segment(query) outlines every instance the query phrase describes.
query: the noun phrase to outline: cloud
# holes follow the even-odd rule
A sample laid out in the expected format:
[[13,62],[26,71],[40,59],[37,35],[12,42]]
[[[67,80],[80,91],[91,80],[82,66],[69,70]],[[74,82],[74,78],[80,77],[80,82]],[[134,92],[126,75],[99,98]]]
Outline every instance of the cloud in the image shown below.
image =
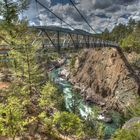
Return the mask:
[[[122,24],[127,24],[128,20],[131,18],[138,20],[140,20],[140,11],[139,13],[140,5],[140,0],[75,0],[76,5],[81,12],[89,22],[92,27],[97,31],[106,29],[107,28],[111,30],[114,26],[115,24],[124,23]],[[52,4],[52,0],[38,0],[46,6],[50,8],[54,13],[62,18],[67,22],[72,25],[76,28],[83,29],[90,31],[91,31],[87,24],[84,21],[74,8],[71,3],[63,3],[63,5],[59,2],[55,4]],[[61,23],[60,20],[46,10],[39,6],[38,7],[38,13],[36,10],[36,6],[35,2],[32,2],[35,0],[31,0],[31,3],[29,8],[25,13],[25,15],[28,15],[29,19],[36,24],[45,25],[59,25],[60,27]],[[39,19],[41,20],[39,22],[38,18]]]
[[[24,11],[24,15],[23,16],[28,18],[31,22],[33,22],[37,20],[39,19],[37,19],[41,10],[45,11],[41,8],[43,7],[40,7],[40,6],[36,4],[35,0],[29,0],[29,5],[28,9]],[[50,7],[51,3],[51,0],[39,0],[41,3],[49,7]]]

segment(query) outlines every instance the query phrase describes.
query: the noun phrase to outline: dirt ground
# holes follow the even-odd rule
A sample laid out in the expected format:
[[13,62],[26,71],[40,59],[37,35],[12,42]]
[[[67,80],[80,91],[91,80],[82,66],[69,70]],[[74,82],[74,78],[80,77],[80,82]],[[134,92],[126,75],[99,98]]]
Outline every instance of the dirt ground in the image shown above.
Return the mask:
[[0,89],[7,88],[8,88],[9,84],[10,83],[4,82],[0,82]]

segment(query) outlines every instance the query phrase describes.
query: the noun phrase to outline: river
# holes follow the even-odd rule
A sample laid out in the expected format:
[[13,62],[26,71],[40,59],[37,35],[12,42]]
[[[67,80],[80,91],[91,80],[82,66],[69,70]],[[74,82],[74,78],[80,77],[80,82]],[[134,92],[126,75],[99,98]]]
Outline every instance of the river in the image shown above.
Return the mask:
[[108,137],[115,132],[115,130],[119,127],[121,119],[120,114],[116,112],[114,113],[112,113],[112,122],[108,123],[103,122],[102,119],[104,118],[104,117],[100,115],[98,116],[94,115],[96,114],[93,106],[95,105],[90,106],[86,103],[84,101],[82,97],[78,94],[73,93],[72,86],[72,84],[66,80],[66,79],[59,76],[59,73],[64,69],[63,65],[61,68],[53,69],[49,74],[50,80],[52,81],[59,86],[62,91],[64,95],[65,102],[65,106],[68,111],[72,112],[73,108],[74,103],[75,105],[75,100],[73,99],[76,99],[76,110],[78,110],[80,114],[81,117],[85,119],[92,118],[93,118],[97,117],[97,121],[102,121],[104,125],[105,129],[104,128],[105,137]]

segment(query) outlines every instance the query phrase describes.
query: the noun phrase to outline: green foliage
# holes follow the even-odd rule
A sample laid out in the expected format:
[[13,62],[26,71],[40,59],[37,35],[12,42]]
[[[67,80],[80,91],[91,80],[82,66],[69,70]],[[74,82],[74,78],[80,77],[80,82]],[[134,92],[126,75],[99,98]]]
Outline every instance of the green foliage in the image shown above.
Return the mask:
[[[41,90],[42,73],[39,69],[37,62],[41,62],[46,60],[49,62],[58,59],[59,55],[57,53],[53,53],[50,55],[47,54],[47,50],[43,50],[42,54],[40,61],[37,60],[37,56],[40,52],[38,46],[39,42],[32,44],[33,40],[37,37],[35,32],[27,28],[28,22],[26,21],[18,21],[18,14],[25,5],[26,7],[26,0],[20,1],[18,3],[14,0],[6,2],[6,0],[2,0],[4,1],[0,1],[0,15],[3,19],[0,23],[0,44],[4,45],[8,45],[10,50],[9,57],[13,59],[13,61],[11,61],[10,68],[15,79],[7,92],[7,97],[0,104],[0,134],[14,138],[17,136],[21,136],[24,132],[28,131],[29,124],[35,120],[35,117],[28,113],[28,111],[26,107],[33,103],[39,111],[37,118],[46,131],[46,135],[51,139],[56,139],[60,140],[59,133],[66,136],[71,135],[75,135],[79,138],[83,133],[83,129],[85,135],[88,136],[101,139],[103,139],[104,135],[104,124],[93,120],[86,120],[83,125],[82,122],[78,116],[72,113],[65,112],[57,113],[54,114],[54,109],[51,115],[47,115],[46,108],[52,108],[61,111],[65,111],[64,104],[64,97],[57,88],[50,82],[46,83]],[[111,39],[111,40],[120,42],[123,48],[134,47],[139,48],[139,32],[139,24],[134,31],[134,21],[131,20],[127,26],[120,24],[114,28],[110,34],[106,28],[101,37],[106,40]],[[114,138],[128,138],[123,136],[124,131],[126,131],[126,135],[136,138],[137,130],[135,134],[132,132],[128,132],[128,130],[120,130],[115,134]],[[80,102],[77,102],[77,96],[73,96],[72,100],[73,100],[72,108],[73,112],[78,114],[76,108]],[[132,111],[133,116],[137,116],[140,114],[139,105]],[[76,61],[76,56],[73,56],[70,63],[70,69],[73,69]],[[116,123],[120,123],[117,115],[113,114],[115,117]],[[37,101],[33,98],[33,102],[31,97],[36,97]]]
[[72,113],[64,112],[57,112],[52,116],[46,116],[46,112],[41,112],[43,113],[40,113],[39,117],[42,121],[43,125],[44,124],[43,126],[48,138],[53,139],[58,139],[58,140],[62,139],[61,136],[70,136],[68,135],[73,136],[71,135],[75,136],[80,137],[82,133],[82,124],[80,118],[76,115]]
[[90,136],[91,137],[96,135],[96,124],[95,120],[88,120],[84,121],[83,127],[84,133],[86,136]]
[[69,65],[70,71],[74,72],[74,70],[76,59],[77,56],[76,55],[72,55],[72,59],[71,57]]
[[98,123],[97,128],[97,138],[99,139],[103,139],[104,137],[104,131],[105,125],[102,123]]
[[[131,128],[119,129],[115,132],[115,133],[112,138],[112,140],[139,140],[140,138],[140,123],[138,122],[139,123],[134,123],[134,124],[129,127]],[[128,107],[124,117],[125,117],[126,121],[127,120],[131,118],[138,117],[140,116],[140,104],[139,99],[137,103],[138,104],[132,105]]]
[[104,133],[105,125],[104,124],[93,119],[89,119],[91,120],[85,120],[83,126],[84,135],[92,138],[96,138],[103,139],[104,137]]
[[12,62],[13,73],[15,73],[15,76],[18,78],[22,79],[24,83],[33,87],[35,87],[39,85],[41,81],[41,75],[37,65],[36,58],[35,59],[36,47],[34,46],[22,46],[21,51],[16,51],[14,50],[9,53],[10,56],[13,57],[14,57],[14,61],[12,61],[13,63]]
[[33,118],[30,119],[30,118],[25,117],[25,111],[24,107],[26,103],[25,101],[23,102],[17,97],[11,96],[13,97],[8,97],[6,101],[5,102],[0,104],[0,134],[5,136],[9,136],[13,138],[18,135],[20,135],[26,130],[25,126],[31,122],[32,122]]
[[117,127],[121,127],[120,126],[123,120],[121,119],[123,118],[121,114],[115,111],[111,110],[109,113],[112,118],[113,121]]
[[55,94],[57,90],[56,88],[52,83],[48,82],[43,86],[41,94],[39,101],[39,105],[42,106],[50,105],[48,106],[54,106],[54,102],[53,102],[56,98]]
[[74,58],[76,57],[73,57],[70,62],[70,69],[73,69],[75,64],[76,59]]
[[112,136],[112,140],[139,140],[140,138],[140,123],[135,123],[137,124],[133,124],[135,125],[131,128],[125,129],[121,129],[117,130],[113,137]]
[[118,24],[120,25],[115,26],[111,32],[110,33],[110,40],[118,42],[122,48],[126,51],[135,51],[140,52],[140,39],[139,41],[140,35],[140,24],[139,20],[138,22],[134,21],[136,20],[130,19],[128,23],[128,25]]
[[116,42],[126,51],[130,51],[128,52],[135,51],[140,52],[140,39],[139,41],[140,35],[140,23],[139,21],[137,22],[131,18],[130,19],[127,25],[125,25],[121,24],[121,23],[115,26],[111,32],[108,31],[108,29],[103,30],[105,31],[99,36],[101,37],[105,40],[111,40]]
[[125,114],[125,118],[128,119],[129,119],[133,117],[139,117],[140,115],[140,100],[139,98],[137,104],[132,105],[128,107],[126,113]]
[[49,107],[56,108],[60,110],[63,110],[64,108],[64,98],[62,94],[58,89],[58,88],[51,83],[52,82],[48,82],[43,86],[39,100],[39,106],[42,107]]
[[[24,83],[24,87],[28,88],[29,89],[29,93],[28,94],[32,93],[36,90],[37,91],[39,87],[39,86],[43,80],[43,76],[42,76],[37,64],[36,57],[36,52],[38,48],[38,42],[32,43],[36,36],[35,32],[31,30],[27,27],[28,23],[27,21],[20,21],[16,23],[11,27],[10,27],[2,22],[0,26],[1,33],[0,34],[0,42],[3,46],[3,44],[7,45],[10,51],[9,54],[9,56],[12,60],[10,64],[10,67],[12,71],[12,73],[16,78],[16,80],[19,79]],[[5,38],[2,37],[5,36]]]
[[40,116],[38,116],[41,121],[40,122],[44,125],[42,126],[43,128],[47,138],[49,139],[58,140],[62,140],[64,139],[60,137],[60,134],[57,130],[53,122],[53,116],[48,116],[50,117],[46,116],[46,112],[43,112],[38,115]]
[[70,108],[73,113],[79,115],[79,109],[78,108],[82,99],[81,98],[80,94],[78,93],[73,93],[71,99],[70,98],[71,106]]
[[104,132],[105,138],[110,138],[108,137],[112,136],[112,133],[113,135],[115,131],[121,126],[124,121],[123,116],[119,113],[115,111],[111,110],[109,113],[109,116],[111,116],[112,120],[113,123],[105,123],[105,127]]
[[58,133],[57,128],[56,130],[52,122],[53,120],[51,118],[47,118],[49,119],[46,119],[45,124],[45,128],[47,136],[49,139],[58,140],[63,140],[63,138],[61,138],[59,132]]
[[136,21],[134,19],[130,18],[128,23],[127,30],[128,28],[128,32],[130,35],[133,31],[135,27],[136,23]]
[[122,47],[123,48],[128,51],[135,51],[140,52],[140,39],[139,41],[140,35],[140,27],[139,29],[138,24],[136,28],[130,35],[129,35],[120,42],[122,43],[120,43]]
[[[2,10],[1,15],[2,13],[3,19],[0,23],[0,45],[6,45],[9,51],[10,49],[9,56],[12,60],[9,67],[14,79],[9,87],[10,88],[5,91],[7,96],[7,97],[3,98],[3,100],[0,104],[0,131],[1,135],[3,135],[14,138],[17,136],[22,135],[24,131],[28,131],[26,129],[29,124],[34,121],[35,117],[32,117],[32,114],[28,114],[28,109],[27,107],[33,102],[37,104],[36,100],[32,101],[32,97],[37,93],[39,93],[40,87],[40,75],[41,75],[36,61],[36,57],[37,43],[32,44],[32,43],[36,36],[35,32],[30,30],[27,26],[28,25],[27,21],[19,21],[17,15],[20,7],[17,7],[17,5],[24,1],[19,1],[19,3],[12,1],[8,1],[8,3],[4,3],[7,1],[5,0],[0,7],[4,8],[4,9],[0,9],[1,10]],[[7,9],[6,10],[4,7],[5,5]]]
[[55,53],[52,53],[49,55],[48,56],[49,59],[52,60],[58,60],[59,56],[60,58],[59,54],[54,52]]
[[38,49],[38,60],[40,63],[48,61],[46,62],[48,63],[52,61],[57,60],[58,60],[59,56],[60,57],[58,53],[56,52],[52,52],[46,48],[42,48]]
[[129,35],[124,39],[120,42],[122,47],[123,48],[127,50],[128,49],[133,47],[135,45],[133,43],[134,37],[131,33],[131,35]]
[[102,34],[102,38],[105,40],[109,40],[110,36],[109,30],[106,28]]
[[18,15],[21,11],[27,7],[27,0],[20,0],[16,1],[12,0],[1,0],[0,3],[0,16],[2,16],[7,23],[12,23],[14,20],[14,22],[17,21],[18,17]]
[[127,36],[127,31],[128,33],[127,26],[120,23],[120,24],[115,26],[110,34],[110,40],[118,42],[123,38]]
[[58,112],[56,113],[55,113],[53,117],[54,117],[53,122],[55,125],[58,131],[62,134],[66,136],[70,135],[74,135],[79,136],[82,134],[82,124],[80,118],[76,115],[72,113],[64,112],[60,113]]

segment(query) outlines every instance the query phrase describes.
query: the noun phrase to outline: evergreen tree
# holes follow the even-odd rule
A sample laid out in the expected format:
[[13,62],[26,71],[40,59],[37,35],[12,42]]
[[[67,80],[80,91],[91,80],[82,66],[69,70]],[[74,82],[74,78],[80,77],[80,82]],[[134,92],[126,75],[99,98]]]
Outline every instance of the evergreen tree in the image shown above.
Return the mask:
[[23,9],[27,8],[27,0],[16,0],[18,1],[10,0],[1,0],[0,3],[0,16],[2,16],[4,21],[5,21],[9,24],[13,23],[18,20],[18,16]]
[[102,34],[102,39],[105,40],[110,40],[110,34],[108,29],[106,28]]
[[74,135],[79,136],[82,134],[82,124],[80,118],[76,115],[72,113],[62,112],[63,113],[56,112],[58,113],[55,113],[53,117],[54,117],[53,122],[55,125],[58,131],[62,134],[66,136],[70,135]]
[[12,75],[14,76],[14,79],[7,90],[5,91],[8,98],[4,98],[0,103],[0,133],[5,136],[13,137],[13,139],[24,131],[26,126],[29,125],[30,121],[28,121],[28,115],[32,118],[32,114],[29,115],[28,110],[29,110],[29,105],[31,109],[33,103],[37,103],[34,97],[38,92],[39,94],[40,84],[40,72],[39,72],[37,63],[36,58],[36,50],[38,46],[36,43],[32,43],[33,41],[36,37],[36,33],[27,27],[28,23],[27,21],[22,21],[18,20],[18,15],[20,11],[20,4],[24,1],[11,1],[6,0],[1,2],[0,8],[1,12],[1,16],[4,17],[0,23],[0,44],[6,44],[9,49],[9,57],[12,58],[10,70],[12,71]]
[[118,129],[112,137],[112,140],[139,140],[140,138],[140,123],[138,122],[139,123],[134,123],[133,127],[132,125],[131,128],[119,129]]
[[111,33],[111,35],[110,35],[113,41],[120,42],[120,40],[126,36],[127,34],[127,26],[120,23],[120,24],[114,27]]
[[128,34],[132,33],[135,27],[136,23],[136,21],[134,19],[130,18],[128,24],[127,29],[128,27]]
[[140,22],[137,22],[135,26],[133,28],[133,32],[127,36],[123,39],[122,39],[121,43],[120,43],[122,47],[126,50],[140,52],[140,39],[139,41],[140,35]]
[[12,64],[13,68],[13,75],[15,72],[16,79],[17,79],[23,83],[25,89],[25,86],[29,91],[30,95],[31,94],[39,89],[36,88],[40,86],[42,81],[41,77],[41,73],[38,67],[36,59],[36,55],[37,45],[32,45],[32,41],[34,38],[34,34],[33,34],[30,32],[28,32],[28,34],[24,36],[20,37],[21,45],[20,44],[16,45],[14,49],[9,53],[9,57],[10,55],[14,60]]
[[25,115],[26,112],[24,106],[26,105],[26,101],[25,99],[23,103],[20,98],[13,96],[12,97],[8,97],[5,102],[1,103],[0,104],[0,134],[3,136],[8,136],[13,138],[13,140],[14,140],[16,136],[20,136],[22,135],[25,130],[26,132],[26,126],[34,120],[34,118],[30,118],[26,116]]

